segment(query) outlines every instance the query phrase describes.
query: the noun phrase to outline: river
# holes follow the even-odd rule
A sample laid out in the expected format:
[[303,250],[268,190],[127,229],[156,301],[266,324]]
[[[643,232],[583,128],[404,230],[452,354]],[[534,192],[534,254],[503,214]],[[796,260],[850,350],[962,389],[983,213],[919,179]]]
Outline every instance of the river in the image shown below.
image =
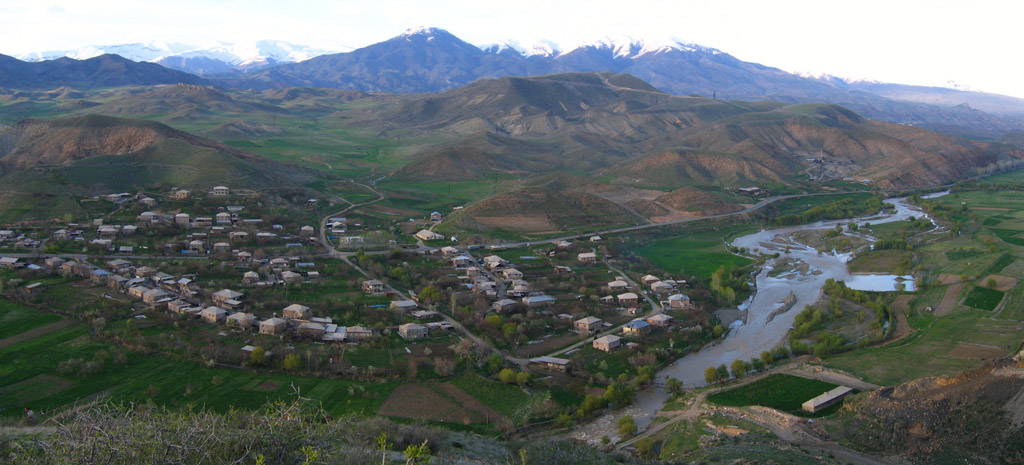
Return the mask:
[[[928,217],[921,210],[900,198],[885,200],[896,206],[895,212],[860,218],[817,222],[817,223],[761,231],[735,239],[731,244],[756,253],[772,254],[779,252],[781,258],[766,261],[756,276],[756,292],[746,307],[746,323],[731,329],[723,340],[686,356],[667,366],[658,372],[656,385],[639,393],[629,413],[635,417],[638,426],[643,431],[668,397],[662,387],[666,378],[671,377],[678,379],[688,388],[705,386],[704,373],[706,368],[723,364],[728,366],[736,359],[749,360],[775,347],[784,340],[800,310],[818,299],[826,279],[833,279],[850,283],[860,281],[862,290],[895,290],[893,277],[876,277],[854,276],[848,272],[846,263],[850,258],[850,254],[824,253],[820,254],[814,249],[794,241],[791,237],[793,233],[811,229],[830,229],[839,224],[855,222],[862,226],[865,222],[876,224],[905,220],[911,217]],[[805,272],[787,273],[777,277],[768,277],[769,272],[781,259],[806,263]],[[792,308],[768,321],[771,314],[782,306],[781,301],[792,293],[797,298]]]

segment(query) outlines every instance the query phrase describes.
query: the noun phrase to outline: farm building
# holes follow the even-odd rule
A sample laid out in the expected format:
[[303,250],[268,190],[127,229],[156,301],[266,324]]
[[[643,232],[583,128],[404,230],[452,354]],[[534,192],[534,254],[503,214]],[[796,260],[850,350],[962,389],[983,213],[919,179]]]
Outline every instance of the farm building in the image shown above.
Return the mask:
[[534,368],[555,371],[565,373],[569,371],[570,360],[566,359],[546,356],[531,358],[529,361],[529,367]]
[[595,339],[592,344],[594,348],[607,352],[610,352],[616,348],[620,346],[621,339],[617,336],[611,335],[605,335],[605,336]]
[[814,413],[824,409],[842,400],[847,395],[853,391],[850,387],[840,386],[807,401],[802,404],[802,410],[809,412]]
[[389,305],[390,309],[403,313],[411,311],[417,309],[417,303],[412,300],[399,300],[397,301],[392,301]]
[[445,236],[441,234],[431,231],[424,229],[415,233],[415,237],[425,241],[444,240]]

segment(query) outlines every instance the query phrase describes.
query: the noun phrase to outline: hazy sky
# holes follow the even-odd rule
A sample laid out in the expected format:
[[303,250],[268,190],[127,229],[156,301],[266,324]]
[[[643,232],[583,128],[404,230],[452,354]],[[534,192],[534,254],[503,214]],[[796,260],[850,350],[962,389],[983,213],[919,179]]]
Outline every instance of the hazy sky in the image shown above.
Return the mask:
[[549,39],[566,46],[611,35],[672,37],[720,49],[741,59],[797,72],[825,73],[841,76],[913,84],[942,85],[950,81],[979,90],[1024,97],[1024,68],[1019,57],[1021,21],[1024,16],[1024,1],[946,1],[862,0],[857,2],[764,0],[749,1],[633,0],[626,1],[578,0],[366,0],[276,0],[0,0],[0,53],[12,55],[28,52],[159,40],[189,43],[275,39],[329,49],[357,48],[390,38],[414,26],[442,27],[470,43],[481,44],[510,39],[524,41]]

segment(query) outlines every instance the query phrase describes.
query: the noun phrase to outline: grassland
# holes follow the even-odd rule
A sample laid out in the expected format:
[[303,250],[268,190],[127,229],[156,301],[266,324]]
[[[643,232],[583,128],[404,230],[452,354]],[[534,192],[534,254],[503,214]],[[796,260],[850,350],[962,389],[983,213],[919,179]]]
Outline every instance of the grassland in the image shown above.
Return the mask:
[[801,407],[804,402],[836,387],[835,385],[822,381],[781,374],[775,374],[747,385],[713,394],[708,397],[708,401],[719,405],[739,407],[754,405],[759,405],[802,416],[812,415],[802,411]]
[[0,339],[15,335],[31,329],[61,320],[60,316],[45,313],[29,308],[17,304],[5,299],[0,299]]
[[729,268],[738,268],[754,263],[750,259],[730,253],[721,240],[711,240],[710,233],[698,238],[682,237],[648,243],[636,250],[636,254],[648,258],[654,265],[668,273],[680,273],[696,276],[707,279],[721,266]]

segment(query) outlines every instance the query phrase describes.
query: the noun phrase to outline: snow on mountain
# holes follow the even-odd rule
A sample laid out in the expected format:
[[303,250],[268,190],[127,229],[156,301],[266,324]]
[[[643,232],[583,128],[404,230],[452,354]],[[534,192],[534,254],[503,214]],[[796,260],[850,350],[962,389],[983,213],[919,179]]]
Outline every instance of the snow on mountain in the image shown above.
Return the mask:
[[529,42],[523,42],[515,40],[508,40],[479,46],[482,50],[494,53],[499,53],[509,49],[513,50],[519,54],[526,57],[533,56],[553,57],[561,53],[561,48],[557,43],[547,40],[541,40]]
[[[166,63],[173,62],[175,58],[182,59],[177,61],[182,62],[196,58],[221,61],[229,68],[242,70],[251,69],[277,64],[303,61],[316,56],[338,52],[297,45],[277,40],[263,40],[259,41],[231,43],[220,41],[198,45],[175,43],[154,42],[99,46],[88,46],[67,50],[28,53],[15,57],[24,61],[38,61],[49,60],[61,57],[68,57],[81,60],[105,54],[116,54],[134,61],[141,61]],[[194,71],[186,68],[182,71]]]
[[635,58],[649,54],[656,54],[674,50],[686,52],[700,52],[714,54],[723,53],[716,49],[682,41],[676,38],[637,38],[629,36],[620,35],[618,36],[606,36],[593,41],[580,43],[570,48],[565,48],[562,54],[566,54],[578,49],[590,47],[601,49],[608,49],[612,51],[615,58]]

